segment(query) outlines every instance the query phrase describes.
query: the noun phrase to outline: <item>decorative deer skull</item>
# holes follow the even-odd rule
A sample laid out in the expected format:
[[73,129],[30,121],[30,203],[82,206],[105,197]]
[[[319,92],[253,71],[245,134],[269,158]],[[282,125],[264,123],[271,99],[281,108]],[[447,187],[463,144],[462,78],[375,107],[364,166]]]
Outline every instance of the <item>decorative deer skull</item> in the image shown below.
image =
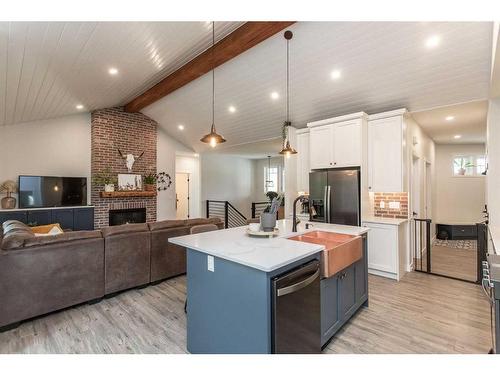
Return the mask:
[[131,174],[134,163],[138,160],[143,156],[144,152],[143,152],[138,156],[134,156],[134,155],[130,153],[125,155],[118,149],[118,152],[123,159],[124,159],[129,173]]

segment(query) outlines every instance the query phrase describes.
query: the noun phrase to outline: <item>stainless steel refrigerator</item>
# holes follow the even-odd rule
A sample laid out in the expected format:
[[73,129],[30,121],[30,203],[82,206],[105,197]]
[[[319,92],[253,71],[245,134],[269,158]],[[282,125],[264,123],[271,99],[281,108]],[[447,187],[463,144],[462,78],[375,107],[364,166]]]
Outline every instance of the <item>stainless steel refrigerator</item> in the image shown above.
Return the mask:
[[359,226],[361,218],[360,199],[360,168],[337,168],[339,169],[318,170],[310,173],[309,182],[309,200],[311,221],[348,225]]

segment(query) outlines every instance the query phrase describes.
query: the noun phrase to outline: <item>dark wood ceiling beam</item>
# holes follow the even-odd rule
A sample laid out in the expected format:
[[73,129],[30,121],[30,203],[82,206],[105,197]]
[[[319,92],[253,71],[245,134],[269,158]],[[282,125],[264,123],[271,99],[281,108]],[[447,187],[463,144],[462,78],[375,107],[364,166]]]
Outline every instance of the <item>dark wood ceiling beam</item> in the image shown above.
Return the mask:
[[217,67],[221,65],[265,40],[296,22],[247,22],[230,34],[183,66],[143,93],[125,105],[125,111],[130,112],[137,112],[201,76],[211,71],[213,66]]

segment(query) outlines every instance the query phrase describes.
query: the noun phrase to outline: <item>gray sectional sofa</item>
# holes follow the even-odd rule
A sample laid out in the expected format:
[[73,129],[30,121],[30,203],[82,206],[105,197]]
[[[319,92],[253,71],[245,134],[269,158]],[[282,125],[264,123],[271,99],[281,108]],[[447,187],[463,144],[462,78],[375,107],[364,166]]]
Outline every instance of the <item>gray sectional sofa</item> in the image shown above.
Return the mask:
[[86,302],[91,302],[124,290],[157,282],[186,272],[186,258],[185,249],[168,242],[168,238],[190,233],[190,228],[196,225],[211,223],[223,229],[223,223],[218,219],[190,219],[188,220],[169,220],[145,224],[129,224],[103,228],[102,230],[69,232],[54,236],[35,237],[30,228],[21,222],[15,221],[4,222],[0,242],[0,330],[6,330],[24,320]]

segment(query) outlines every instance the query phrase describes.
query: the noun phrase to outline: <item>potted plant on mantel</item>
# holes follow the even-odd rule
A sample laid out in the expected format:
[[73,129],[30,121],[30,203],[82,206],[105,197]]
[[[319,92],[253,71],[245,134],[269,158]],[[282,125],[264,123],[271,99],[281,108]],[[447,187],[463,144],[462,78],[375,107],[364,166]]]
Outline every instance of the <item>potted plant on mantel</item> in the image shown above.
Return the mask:
[[157,175],[154,173],[149,173],[143,176],[144,190],[147,191],[155,191],[156,189]]
[[160,172],[158,173],[149,173],[143,176],[144,186],[145,191],[154,191],[156,190],[160,191],[168,189],[171,185],[172,181],[170,175],[165,172]]
[[115,185],[117,182],[117,177],[113,175],[110,168],[109,167],[105,169],[104,168],[103,172],[93,175],[93,183],[96,185],[100,186],[104,186],[104,191],[107,192],[114,192],[115,190]]

